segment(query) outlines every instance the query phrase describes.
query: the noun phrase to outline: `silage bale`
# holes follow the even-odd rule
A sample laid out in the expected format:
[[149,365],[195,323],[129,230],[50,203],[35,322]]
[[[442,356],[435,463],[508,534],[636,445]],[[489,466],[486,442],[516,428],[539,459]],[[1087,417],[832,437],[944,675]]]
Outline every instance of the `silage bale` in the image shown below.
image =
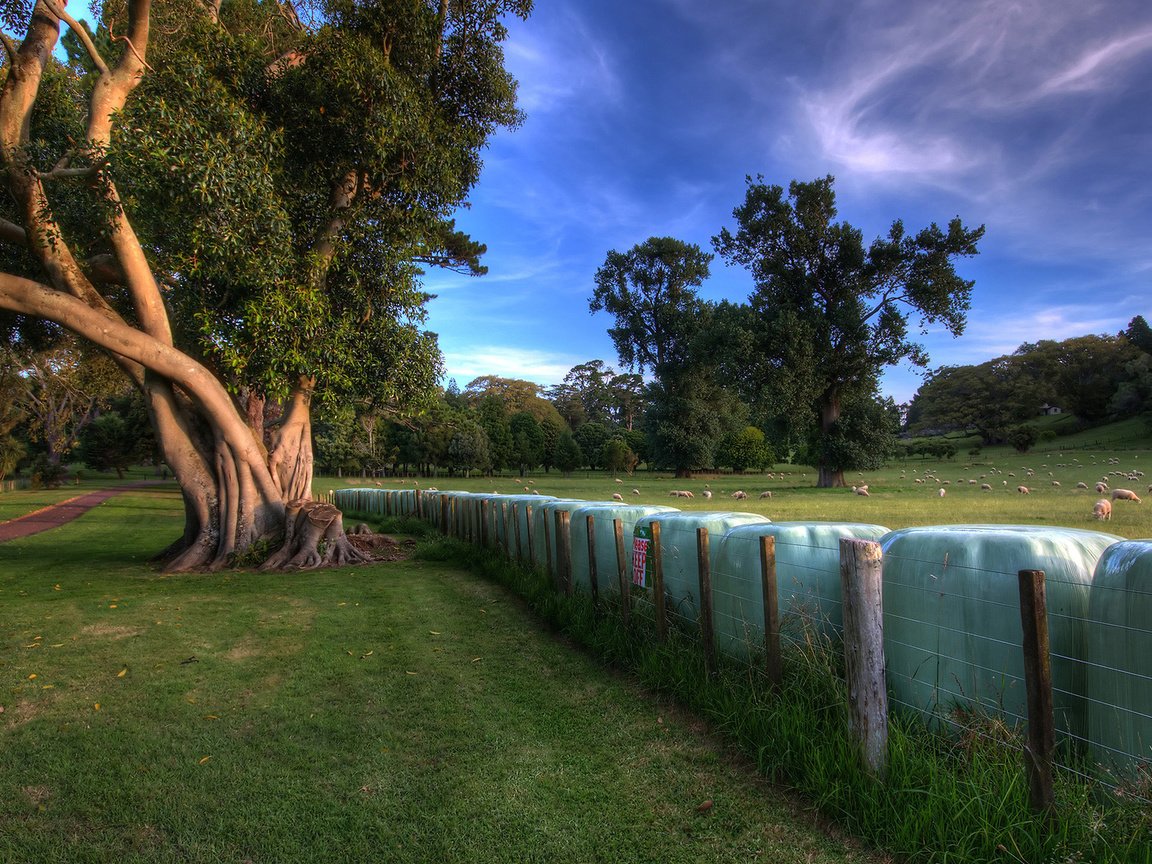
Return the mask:
[[1086,617],[1092,573],[1103,551],[1120,537],[1091,531],[1056,527],[995,525],[959,525],[900,529],[883,537],[883,604],[888,683],[894,702],[921,712],[926,719],[949,717],[953,711],[983,712],[1014,723],[1026,720],[1026,697],[1023,668],[1018,572],[1025,569],[1045,571],[1056,727],[1061,731],[1082,738],[1086,731],[1084,658]]
[[634,538],[639,537],[656,522],[660,525],[661,539],[661,559],[668,617],[677,616],[689,622],[697,622],[700,607],[697,532],[700,527],[708,530],[711,560],[715,555],[715,543],[727,532],[739,526],[753,524],[768,524],[770,520],[758,514],[734,512],[686,511],[645,516],[637,520],[633,533]]
[[1090,594],[1087,630],[1087,654],[1088,739],[1092,761],[1120,779],[1135,779],[1140,772],[1145,777],[1152,775],[1152,539],[1117,542],[1105,551],[1096,566]]
[[838,633],[842,625],[839,543],[840,538],[878,540],[891,530],[875,524],[834,522],[780,522],[739,526],[728,531],[713,548],[713,572],[715,623],[719,650],[745,657],[751,647],[760,648],[764,643],[763,595],[761,569],[760,536],[772,536],[775,541],[778,601],[782,633],[791,638],[800,638],[803,627],[826,636]]
[[593,524],[599,591],[619,591],[615,536],[613,522],[618,519],[622,522],[625,558],[625,568],[631,578],[631,565],[634,546],[633,532],[637,522],[644,517],[657,514],[679,512],[677,508],[661,505],[625,505],[614,502],[591,502],[571,512],[573,576],[574,588],[590,591],[587,516],[593,516]]

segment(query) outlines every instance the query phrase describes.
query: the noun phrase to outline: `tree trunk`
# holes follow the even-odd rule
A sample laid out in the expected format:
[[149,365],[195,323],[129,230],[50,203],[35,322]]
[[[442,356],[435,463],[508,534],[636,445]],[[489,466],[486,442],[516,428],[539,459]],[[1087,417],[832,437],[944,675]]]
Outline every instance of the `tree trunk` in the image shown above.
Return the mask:
[[[820,407],[821,433],[822,437],[827,436],[841,415],[841,407],[839,394],[834,392],[827,395]],[[838,488],[846,485],[842,469],[822,464],[817,466],[818,470],[817,488]]]
[[678,467],[675,471],[675,477],[679,479],[692,479],[692,471],[690,468]]

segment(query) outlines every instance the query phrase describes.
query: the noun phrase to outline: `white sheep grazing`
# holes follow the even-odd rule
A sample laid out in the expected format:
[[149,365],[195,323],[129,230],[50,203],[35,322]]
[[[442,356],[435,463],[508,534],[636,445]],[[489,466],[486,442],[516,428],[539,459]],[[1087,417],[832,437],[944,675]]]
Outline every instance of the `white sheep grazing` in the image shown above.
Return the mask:
[[1096,502],[1093,509],[1093,514],[1094,518],[1104,521],[1110,521],[1112,512],[1111,502],[1105,499],[1101,499]]
[[942,486],[938,491],[938,496],[942,498],[946,496],[946,491]]
[[694,498],[694,493],[688,490],[682,490],[680,493],[680,497],[690,498]]
[[712,494],[711,490],[706,489],[702,494],[705,499],[710,499],[712,498]]
[[679,490],[671,490],[669,493],[669,497],[680,497],[680,493],[681,494]]
[[1117,488],[1112,491],[1111,497],[1113,501],[1118,500],[1128,500],[1133,501],[1136,503],[1141,503],[1141,499],[1137,496],[1135,492],[1125,489]]
[[764,491],[759,494],[759,499],[771,499],[774,494],[770,491]]
[[1030,494],[1030,491],[1028,487],[1023,485],[1017,486],[1017,492],[1021,494],[1026,495]]
[[1099,494],[1101,494],[1108,491],[1108,484],[1100,480],[1095,487],[1095,491]]
[[1077,489],[1082,489],[1086,490],[1088,487],[1086,483],[1082,482],[1078,482],[1076,486]]
[[1060,481],[1054,480],[1050,482],[1053,487],[1060,487],[1061,485]]
[[624,501],[623,496],[619,493],[613,493],[612,498],[616,501]]
[[991,485],[987,483],[980,484],[980,489],[983,491],[991,491],[992,489]]
[[634,488],[633,490],[632,488],[632,494],[637,496],[641,495],[639,490]]
[[748,497],[746,493],[742,490],[738,490],[729,497],[738,500],[743,500]]
[[616,477],[614,482],[619,484],[623,483],[622,479]]

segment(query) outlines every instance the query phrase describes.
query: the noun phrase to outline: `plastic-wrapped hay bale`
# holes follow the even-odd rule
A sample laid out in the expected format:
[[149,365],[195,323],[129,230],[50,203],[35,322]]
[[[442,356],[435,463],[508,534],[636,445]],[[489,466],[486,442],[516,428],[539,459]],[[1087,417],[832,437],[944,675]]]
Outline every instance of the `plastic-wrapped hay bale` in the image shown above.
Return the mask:
[[[519,495],[505,496],[505,500],[511,510],[510,524],[509,528],[511,532],[509,547],[513,548],[513,557],[526,562],[530,561],[529,530],[529,513],[535,511],[542,503],[557,500],[554,496],[527,494]],[[516,548],[517,530],[519,534],[519,549]]]
[[830,522],[780,522],[767,524],[753,524],[732,528],[713,547],[713,572],[715,627],[719,650],[745,657],[750,646],[762,647],[764,636],[763,596],[761,569],[760,536],[774,537],[780,620],[783,632],[798,638],[801,627],[812,627],[818,632],[828,635],[842,627],[839,540],[843,538],[878,540],[891,530],[875,524]]
[[538,503],[532,510],[532,559],[537,566],[551,569],[555,573],[558,543],[555,513],[560,510],[571,512],[591,503],[582,499],[572,499],[552,498]]
[[636,538],[654,523],[660,524],[661,557],[667,612],[670,617],[675,615],[692,622],[697,622],[700,606],[697,531],[700,527],[708,530],[710,545],[710,560],[714,562],[717,543],[724,534],[739,526],[753,524],[768,524],[771,520],[756,514],[732,512],[686,511],[645,516],[637,521],[633,534]]
[[613,522],[618,519],[622,522],[622,530],[625,548],[625,568],[630,570],[633,547],[633,531],[637,522],[644,517],[661,513],[679,512],[676,508],[662,505],[624,505],[613,502],[593,502],[571,512],[572,553],[574,586],[580,590],[590,591],[587,517],[592,516],[599,591],[619,591],[615,536]]
[[921,711],[927,718],[948,716],[954,709],[978,710],[1016,722],[1026,719],[1026,696],[1023,669],[1018,571],[1039,569],[1045,572],[1056,728],[1080,738],[1086,733],[1084,656],[1085,622],[1092,572],[1105,549],[1121,538],[1097,532],[1055,527],[993,525],[960,525],[901,529],[883,537],[884,624],[888,682],[894,701]]
[[1152,540],[1118,542],[1105,550],[1096,567],[1090,594],[1087,633],[1087,654],[1088,739],[1093,761],[1122,778],[1134,778],[1140,768],[1146,777],[1152,769]]

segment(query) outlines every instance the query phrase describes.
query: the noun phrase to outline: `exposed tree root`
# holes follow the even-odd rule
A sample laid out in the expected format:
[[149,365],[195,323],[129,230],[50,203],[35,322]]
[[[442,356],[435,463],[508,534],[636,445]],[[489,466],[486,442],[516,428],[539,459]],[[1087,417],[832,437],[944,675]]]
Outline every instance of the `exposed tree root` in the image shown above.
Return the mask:
[[297,498],[287,504],[285,518],[285,537],[283,545],[261,566],[261,570],[281,569],[286,570],[313,569],[319,567],[369,563],[372,559],[355,548],[349,541],[344,531],[341,511],[331,504]]

